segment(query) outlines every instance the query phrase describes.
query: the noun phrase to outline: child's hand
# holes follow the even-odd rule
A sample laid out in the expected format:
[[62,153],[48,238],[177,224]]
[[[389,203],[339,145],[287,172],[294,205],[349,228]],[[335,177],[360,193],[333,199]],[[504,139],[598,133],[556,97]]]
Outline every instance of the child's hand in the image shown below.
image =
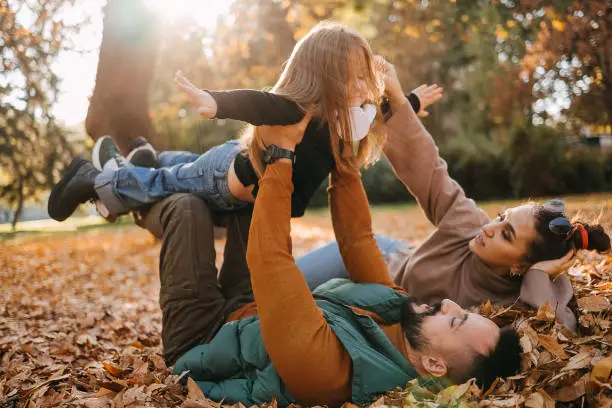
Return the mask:
[[437,84],[429,85],[424,84],[411,91],[420,99],[420,110],[416,113],[420,117],[425,117],[429,116],[429,112],[426,109],[431,105],[439,101],[443,96],[443,88],[438,86]]
[[215,117],[217,112],[217,104],[214,98],[209,93],[198,88],[188,79],[183,75],[181,71],[177,71],[174,78],[174,81],[178,88],[185,92],[201,117],[211,119]]

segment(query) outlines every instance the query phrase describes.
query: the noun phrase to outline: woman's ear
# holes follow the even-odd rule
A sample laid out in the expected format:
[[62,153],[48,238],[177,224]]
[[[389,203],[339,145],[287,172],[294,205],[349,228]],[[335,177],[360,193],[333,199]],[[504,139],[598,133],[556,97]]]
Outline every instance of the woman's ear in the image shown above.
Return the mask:
[[524,263],[516,263],[510,267],[510,275],[513,276],[522,276],[528,269],[529,267],[530,266]]
[[446,375],[447,371],[447,366],[445,362],[442,358],[430,355],[423,355],[419,358],[421,359],[421,363],[424,369],[430,374],[435,377],[441,377]]

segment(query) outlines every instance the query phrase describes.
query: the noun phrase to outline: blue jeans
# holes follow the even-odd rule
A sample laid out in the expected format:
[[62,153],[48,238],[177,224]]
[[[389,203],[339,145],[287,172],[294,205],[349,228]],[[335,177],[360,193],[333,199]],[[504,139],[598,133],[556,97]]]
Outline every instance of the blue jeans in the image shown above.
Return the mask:
[[[334,278],[344,278],[348,277],[346,269],[340,254],[337,242],[333,242],[321,248],[310,252],[296,260],[296,264],[302,272],[311,291],[323,283]],[[375,235],[376,241],[387,262],[390,256],[399,248],[407,244],[406,243],[386,236]]]
[[145,168],[133,166],[127,166],[114,171],[103,172],[96,177],[96,193],[112,215],[122,214],[160,200],[174,193],[191,193],[204,199],[212,210],[234,210],[247,206],[247,202],[236,200],[229,191],[227,176],[231,165],[234,159],[241,151],[239,141],[232,140],[209,150],[202,155],[186,152],[164,152],[160,154],[160,163],[162,167],[158,169]]

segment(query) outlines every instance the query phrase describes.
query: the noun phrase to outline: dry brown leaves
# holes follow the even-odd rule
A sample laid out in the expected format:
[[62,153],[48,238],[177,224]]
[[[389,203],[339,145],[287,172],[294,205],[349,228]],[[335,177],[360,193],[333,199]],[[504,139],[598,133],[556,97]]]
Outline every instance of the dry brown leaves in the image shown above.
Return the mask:
[[[221,408],[220,404],[209,401],[191,381],[187,387],[180,386],[178,377],[171,375],[162,358],[160,339],[161,319],[157,298],[159,289],[158,262],[159,246],[146,231],[134,228],[96,230],[78,234],[38,238],[24,242],[10,241],[0,244],[0,407],[71,406],[95,407],[180,406],[202,408]],[[563,406],[612,406],[611,370],[612,258],[582,252],[579,261],[570,271],[577,299],[574,309],[579,318],[580,332],[575,335],[554,322],[554,311],[549,305],[533,311],[512,307],[505,309],[486,301],[479,311],[501,323],[513,322],[519,329],[524,350],[524,371],[518,376],[498,383],[483,395],[471,383],[455,386],[436,394],[410,383],[405,390],[392,392],[374,403],[374,407],[397,406],[442,406],[553,407],[556,401]],[[375,231],[415,242],[422,240],[431,229],[417,209],[375,212],[374,219]],[[300,255],[334,238],[328,215],[311,215],[293,222],[294,253]],[[223,239],[218,244],[218,264],[222,258]]]

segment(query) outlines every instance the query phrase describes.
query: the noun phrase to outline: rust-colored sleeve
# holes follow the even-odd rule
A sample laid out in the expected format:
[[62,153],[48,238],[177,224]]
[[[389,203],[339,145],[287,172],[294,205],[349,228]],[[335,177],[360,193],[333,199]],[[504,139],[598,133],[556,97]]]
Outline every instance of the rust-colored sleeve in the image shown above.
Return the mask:
[[303,404],[336,405],[351,398],[351,360],[348,353],[329,326],[321,311],[316,304],[303,277],[292,256],[290,230],[292,182],[292,167],[290,163],[278,162],[266,167],[254,208],[247,250],[247,260],[251,273],[252,286],[259,313],[260,325],[264,343],[274,366],[285,384],[297,400]]
[[351,280],[358,283],[378,283],[401,290],[392,280],[382,253],[375,240],[372,230],[372,222],[368,200],[362,183],[359,169],[346,166],[346,168],[333,170],[330,176],[330,185],[328,192],[333,227],[341,255]]

